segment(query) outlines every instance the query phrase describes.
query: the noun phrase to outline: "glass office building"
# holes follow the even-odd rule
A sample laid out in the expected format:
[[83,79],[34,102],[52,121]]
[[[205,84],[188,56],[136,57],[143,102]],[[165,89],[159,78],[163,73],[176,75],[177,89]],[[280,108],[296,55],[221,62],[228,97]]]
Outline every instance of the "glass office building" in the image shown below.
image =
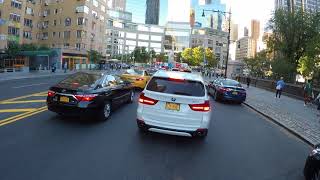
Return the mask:
[[191,3],[191,7],[195,14],[195,20],[197,23],[202,25],[202,27],[206,27],[219,30],[222,30],[222,26],[224,19],[226,19],[224,15],[218,13],[212,12],[205,12],[205,17],[202,17],[203,8],[204,9],[209,10],[213,10],[226,11],[226,5],[222,3],[221,4],[221,0],[192,0]]

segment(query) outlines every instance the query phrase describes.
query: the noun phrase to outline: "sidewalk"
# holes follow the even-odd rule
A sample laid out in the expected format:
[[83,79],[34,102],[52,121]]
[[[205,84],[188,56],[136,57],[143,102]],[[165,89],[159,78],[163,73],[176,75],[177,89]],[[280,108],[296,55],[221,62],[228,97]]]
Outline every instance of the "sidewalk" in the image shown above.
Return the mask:
[[[320,143],[320,117],[316,114],[320,114],[314,105],[309,105],[305,107],[303,101],[286,96],[282,95],[280,99],[275,97],[275,93],[262,89],[254,87],[246,88],[247,86],[243,84],[247,92],[247,98],[244,104],[267,117],[276,123],[283,127],[287,129],[298,136],[299,136],[309,143],[314,145]],[[205,82],[209,81],[209,77],[204,77]]]
[[[270,118],[277,123],[291,131],[313,145],[319,143],[320,143],[320,117],[317,116],[318,112],[314,105],[304,106],[304,102],[287,96],[282,96],[281,99],[275,97],[275,93],[269,91],[254,87],[249,87],[251,88],[246,88],[247,92],[247,99],[245,104],[266,116]],[[246,87],[246,85],[243,86]]]
[[32,72],[23,72],[15,73],[17,72],[4,73],[0,73],[0,81],[14,80],[21,79],[34,78],[41,77],[58,76],[72,74],[76,72],[77,71],[69,71],[66,73],[63,72],[65,71],[59,70],[54,73],[53,73],[50,71]]

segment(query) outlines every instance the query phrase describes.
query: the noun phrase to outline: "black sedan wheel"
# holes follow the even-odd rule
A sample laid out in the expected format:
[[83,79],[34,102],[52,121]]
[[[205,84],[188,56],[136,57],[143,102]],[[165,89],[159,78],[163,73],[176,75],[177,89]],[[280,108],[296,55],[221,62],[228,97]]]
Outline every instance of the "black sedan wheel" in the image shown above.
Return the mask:
[[112,111],[112,107],[110,102],[106,102],[102,110],[101,114],[100,119],[103,121],[107,120],[111,115]]
[[130,94],[128,99],[128,103],[132,103],[134,100],[134,92],[132,91],[130,91]]
[[219,100],[218,94],[215,90],[214,96],[214,100],[217,101]]

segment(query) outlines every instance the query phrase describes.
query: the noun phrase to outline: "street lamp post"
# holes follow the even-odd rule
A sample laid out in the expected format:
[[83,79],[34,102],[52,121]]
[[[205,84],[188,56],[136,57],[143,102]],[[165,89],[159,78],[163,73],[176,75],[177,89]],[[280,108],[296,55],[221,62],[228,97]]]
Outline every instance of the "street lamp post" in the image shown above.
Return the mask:
[[212,10],[207,10],[203,9],[202,17],[205,17],[205,11],[213,12],[217,12],[219,14],[223,14],[226,18],[226,14],[229,14],[228,23],[229,27],[228,28],[228,35],[227,39],[228,37],[227,46],[227,55],[225,65],[225,77],[227,77],[227,73],[228,63],[229,58],[230,42],[231,26],[231,10],[228,11],[230,12],[219,11],[221,10],[216,10],[210,9]]

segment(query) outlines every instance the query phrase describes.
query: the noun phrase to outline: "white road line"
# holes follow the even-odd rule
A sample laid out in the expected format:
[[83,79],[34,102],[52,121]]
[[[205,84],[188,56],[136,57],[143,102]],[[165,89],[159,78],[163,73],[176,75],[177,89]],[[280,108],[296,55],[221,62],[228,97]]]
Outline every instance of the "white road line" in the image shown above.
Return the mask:
[[20,86],[13,87],[11,88],[17,89],[18,88],[22,88],[34,86],[42,85],[49,84],[47,83],[40,83],[36,84],[32,84]]

